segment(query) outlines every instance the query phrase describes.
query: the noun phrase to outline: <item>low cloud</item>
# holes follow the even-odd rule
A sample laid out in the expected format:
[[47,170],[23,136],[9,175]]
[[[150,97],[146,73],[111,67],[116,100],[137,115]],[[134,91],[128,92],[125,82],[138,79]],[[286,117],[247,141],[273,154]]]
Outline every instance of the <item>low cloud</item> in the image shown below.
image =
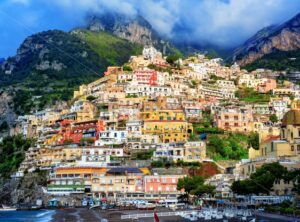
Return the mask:
[[[12,28],[5,29],[4,33],[0,34],[0,40],[3,42],[2,36],[6,36],[10,34],[20,41],[18,38],[25,38],[29,33],[7,18],[1,12],[4,11],[32,28],[32,32],[46,30],[55,28],[59,29],[68,30],[84,24],[84,19],[87,13],[98,13],[113,12],[122,13],[128,15],[140,15],[147,19],[155,30],[162,35],[171,38],[182,41],[188,41],[194,43],[207,43],[215,44],[219,46],[228,47],[236,46],[240,44],[260,29],[271,24],[279,24],[297,14],[300,10],[299,0],[189,0],[50,0],[4,0],[0,5],[0,26],[4,18],[6,22],[11,23]],[[0,56],[3,54],[10,54],[11,49],[7,48],[2,52],[0,48]],[[31,19],[24,20],[24,16],[31,14]],[[16,44],[9,47],[16,47]]]

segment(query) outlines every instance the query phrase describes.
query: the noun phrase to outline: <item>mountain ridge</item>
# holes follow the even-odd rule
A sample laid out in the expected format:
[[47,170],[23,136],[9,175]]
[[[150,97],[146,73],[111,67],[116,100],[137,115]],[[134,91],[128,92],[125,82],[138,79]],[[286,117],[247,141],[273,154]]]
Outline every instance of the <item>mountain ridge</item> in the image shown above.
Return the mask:
[[240,66],[245,66],[261,58],[266,55],[271,53],[275,53],[278,51],[291,51],[295,50],[300,49],[300,13],[299,13],[289,20],[279,25],[275,26],[276,25],[270,26],[258,31],[255,35],[251,37],[242,45],[236,49],[234,53],[233,58]]
[[126,39],[130,42],[139,44],[144,46],[148,46],[150,45],[155,47],[165,55],[176,54],[181,54],[181,52],[167,39],[161,37],[157,31],[153,29],[151,25],[146,19],[139,15],[134,16],[130,16],[122,14],[108,12],[108,13],[97,15],[88,15],[87,20],[85,28],[91,31],[96,32],[103,31],[108,32],[122,39]]

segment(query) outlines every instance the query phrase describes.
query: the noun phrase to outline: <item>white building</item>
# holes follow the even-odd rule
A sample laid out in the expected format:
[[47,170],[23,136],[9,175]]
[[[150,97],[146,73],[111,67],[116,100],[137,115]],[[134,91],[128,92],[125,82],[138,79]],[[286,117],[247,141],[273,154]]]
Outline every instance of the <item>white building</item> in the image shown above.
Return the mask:
[[158,57],[162,57],[162,54],[152,46],[148,47],[144,47],[142,54],[145,59],[153,60],[154,59]]
[[154,160],[165,159],[172,161],[183,160],[184,158],[184,151],[185,149],[183,145],[185,144],[175,144],[168,143],[170,144],[165,144],[161,143],[163,144],[157,144],[156,149],[156,150],[153,154],[153,158]]
[[99,138],[99,139],[95,141],[95,145],[98,146],[113,145],[122,144],[126,143],[127,139],[127,131],[125,130],[112,130],[108,131],[104,131],[100,133]]
[[132,95],[143,96],[155,97],[160,96],[171,96],[172,94],[172,90],[170,87],[164,86],[160,86],[142,85],[128,85],[125,90],[126,95],[128,96]]

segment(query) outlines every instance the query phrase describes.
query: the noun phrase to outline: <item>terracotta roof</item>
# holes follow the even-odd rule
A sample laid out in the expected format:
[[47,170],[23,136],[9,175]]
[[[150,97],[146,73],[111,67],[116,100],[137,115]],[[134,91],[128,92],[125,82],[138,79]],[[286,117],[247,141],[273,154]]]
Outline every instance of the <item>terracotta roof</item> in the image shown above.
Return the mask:
[[300,125],[300,110],[294,109],[289,111],[284,115],[284,116],[282,120],[282,126],[293,125]]
[[274,140],[277,140],[281,137],[279,136],[271,136],[267,137],[264,141],[263,139],[262,143],[266,143],[270,142]]

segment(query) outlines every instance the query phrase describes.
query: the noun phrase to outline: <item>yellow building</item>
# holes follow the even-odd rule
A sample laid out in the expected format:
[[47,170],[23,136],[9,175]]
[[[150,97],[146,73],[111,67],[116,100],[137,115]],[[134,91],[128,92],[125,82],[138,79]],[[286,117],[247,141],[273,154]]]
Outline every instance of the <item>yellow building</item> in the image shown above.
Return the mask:
[[55,148],[50,147],[46,147],[44,148],[40,148],[37,154],[36,158],[38,167],[49,167],[59,163],[63,163],[74,162],[82,157],[82,148],[78,148],[60,147],[53,147]]
[[287,158],[293,160],[300,160],[300,110],[292,109],[284,115],[282,121],[282,125],[280,131],[280,136],[269,135],[269,137],[266,137],[267,139],[260,141],[260,146],[259,150],[249,149],[249,159],[254,159],[259,157],[270,158]]
[[99,167],[92,167],[76,166],[74,167],[60,167],[55,169],[54,173],[50,174],[49,180],[49,184],[47,187],[47,192],[54,194],[60,194],[81,193],[90,193],[91,191],[92,179],[93,175],[101,175],[106,174],[107,168]]
[[184,144],[185,149],[184,150],[184,161],[189,162],[196,162],[203,161],[206,157],[206,145],[204,141],[197,141],[193,142],[188,142]]
[[141,117],[144,121],[143,134],[147,134],[158,135],[161,141],[165,143],[179,142],[183,142],[187,141],[190,135],[193,131],[192,124],[187,122],[185,118],[184,114],[182,110],[158,110],[160,111],[149,112],[145,112],[141,113]]
[[299,109],[300,107],[300,100],[293,100],[291,103],[291,109]]

